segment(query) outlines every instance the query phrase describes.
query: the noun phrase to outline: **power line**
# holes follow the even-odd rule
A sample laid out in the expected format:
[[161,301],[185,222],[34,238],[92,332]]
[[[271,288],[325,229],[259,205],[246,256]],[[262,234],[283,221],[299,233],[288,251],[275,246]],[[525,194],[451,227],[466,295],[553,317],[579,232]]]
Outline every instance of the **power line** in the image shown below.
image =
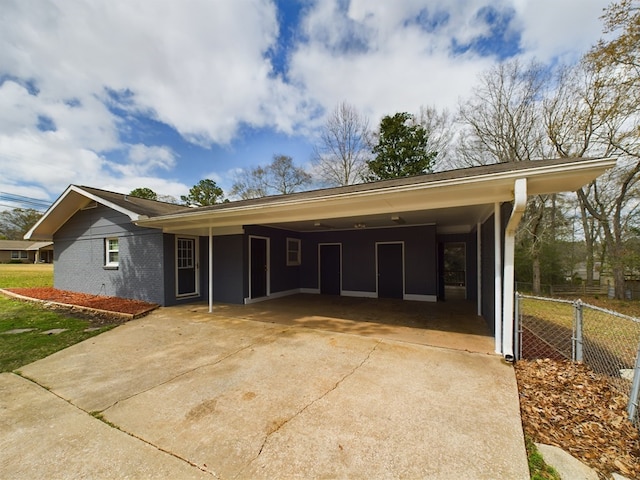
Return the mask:
[[[4,204],[0,203],[0,207],[5,207],[10,209],[14,209],[19,208],[21,207],[16,207],[15,203],[14,205],[12,205]],[[37,211],[41,213],[42,213],[47,209],[39,208],[31,208],[29,209]]]
[[[47,209],[50,205],[49,201],[10,193],[6,192],[0,192],[0,200],[6,201],[21,205],[25,207],[34,209],[39,210]],[[4,204],[1,206],[12,208],[16,208],[15,205],[11,206]]]
[[17,199],[21,199],[25,200],[38,202],[47,204],[50,203],[48,200],[40,199],[34,197],[30,197],[11,193],[7,192],[0,192],[0,195],[5,196],[13,197]]

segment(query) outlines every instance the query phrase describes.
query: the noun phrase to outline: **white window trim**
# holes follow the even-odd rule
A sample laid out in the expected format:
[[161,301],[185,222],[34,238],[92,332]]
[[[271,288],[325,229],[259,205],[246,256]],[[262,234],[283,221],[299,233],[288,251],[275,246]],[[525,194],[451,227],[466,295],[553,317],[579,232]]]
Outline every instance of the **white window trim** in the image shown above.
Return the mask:
[[[119,267],[119,237],[109,237],[105,239],[105,262],[104,267]],[[118,261],[114,262],[110,261],[110,253],[118,251]],[[110,250],[110,241],[116,240],[118,248],[117,250]]]
[[[293,238],[286,238],[286,266],[297,266],[301,265],[301,239]],[[291,261],[289,257],[290,252],[293,253],[294,251],[289,249],[290,242],[293,242],[297,244],[297,258],[295,261]]]

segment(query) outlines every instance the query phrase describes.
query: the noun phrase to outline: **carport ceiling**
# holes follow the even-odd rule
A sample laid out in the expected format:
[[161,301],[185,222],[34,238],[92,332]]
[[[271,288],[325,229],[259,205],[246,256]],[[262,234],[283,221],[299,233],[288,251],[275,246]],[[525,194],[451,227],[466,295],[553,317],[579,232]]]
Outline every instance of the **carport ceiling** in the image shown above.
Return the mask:
[[414,211],[406,211],[387,214],[381,214],[341,217],[332,215],[307,221],[298,221],[267,224],[271,227],[301,232],[316,232],[338,230],[382,228],[404,226],[429,225],[436,225],[439,233],[466,233],[472,231],[476,224],[485,220],[493,212],[494,204],[484,204],[472,206]]

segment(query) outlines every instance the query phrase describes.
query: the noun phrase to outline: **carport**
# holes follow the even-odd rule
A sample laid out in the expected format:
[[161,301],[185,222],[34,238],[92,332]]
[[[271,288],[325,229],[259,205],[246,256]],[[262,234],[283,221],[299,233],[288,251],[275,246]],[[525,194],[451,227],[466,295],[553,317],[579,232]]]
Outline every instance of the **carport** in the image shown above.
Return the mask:
[[[475,304],[475,314],[483,316],[494,338],[494,351],[508,358],[513,356],[513,273],[515,233],[529,196],[577,190],[615,164],[613,159],[556,159],[483,166],[378,182],[217,205],[136,220],[137,226],[162,229],[163,233],[194,237],[194,248],[199,237],[206,253],[199,258],[207,267],[201,284],[206,285],[209,313],[225,294],[246,304],[302,293],[378,298],[391,297],[420,302],[447,300],[447,286],[462,278],[463,284],[457,293]],[[462,246],[466,254],[464,271],[447,272],[444,266],[445,247],[449,244]],[[386,283],[387,272],[396,279]]]
[[[381,339],[481,353],[493,353],[494,343],[492,332],[482,317],[477,315],[474,302],[468,301],[459,301],[427,303],[415,301],[382,298],[378,299],[327,295],[298,294],[247,305],[217,304],[210,315],[222,319],[230,317],[281,325],[300,327],[330,332],[358,335]],[[201,303],[176,307],[193,313],[204,314],[208,312],[208,304]]]

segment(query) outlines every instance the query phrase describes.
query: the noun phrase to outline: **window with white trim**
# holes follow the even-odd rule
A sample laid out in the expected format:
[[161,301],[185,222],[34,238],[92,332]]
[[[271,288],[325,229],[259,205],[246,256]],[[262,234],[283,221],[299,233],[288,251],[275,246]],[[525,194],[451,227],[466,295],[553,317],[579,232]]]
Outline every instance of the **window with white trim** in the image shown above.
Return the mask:
[[297,266],[301,264],[301,239],[287,238],[286,243],[287,266]]
[[28,254],[27,251],[11,251],[11,259],[26,259],[28,258]]
[[105,267],[118,267],[119,263],[119,238],[105,238]]

